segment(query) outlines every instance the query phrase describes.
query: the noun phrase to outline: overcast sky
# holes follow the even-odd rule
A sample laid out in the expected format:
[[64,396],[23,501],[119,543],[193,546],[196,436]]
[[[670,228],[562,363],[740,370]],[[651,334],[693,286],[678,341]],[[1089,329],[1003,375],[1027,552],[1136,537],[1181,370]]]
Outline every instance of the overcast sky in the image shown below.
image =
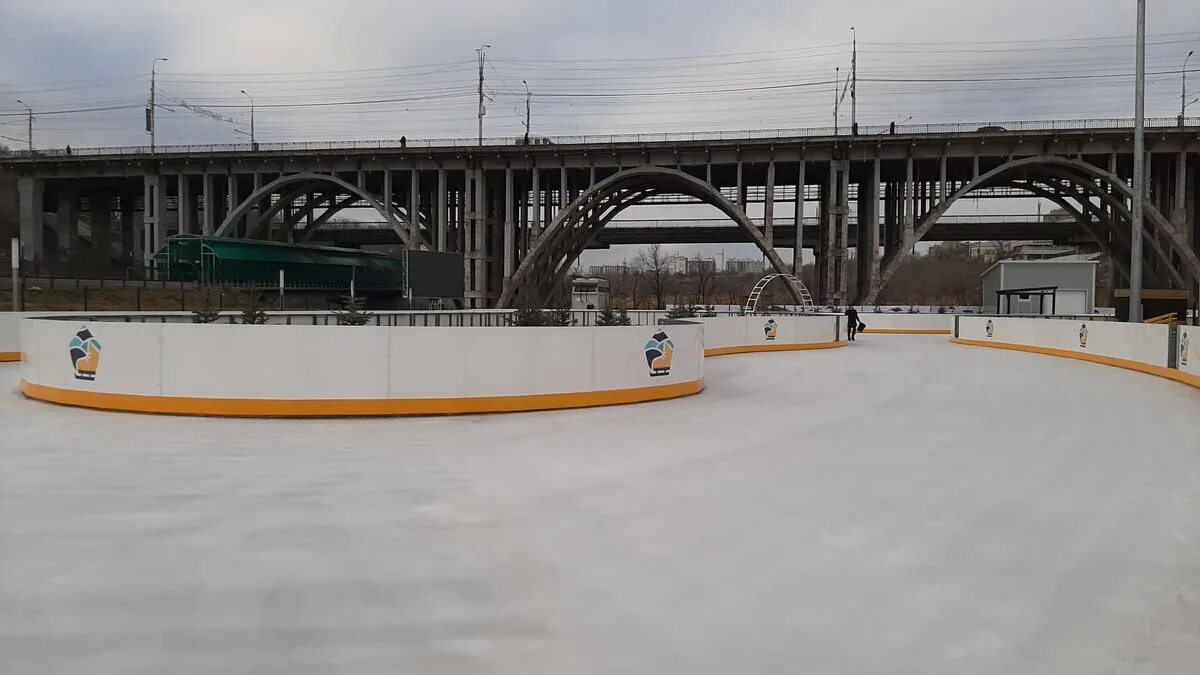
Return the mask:
[[[865,124],[1115,117],[1131,116],[1135,3],[1131,0],[1029,0],[990,2],[933,0],[716,2],[712,0],[609,0],[605,2],[375,2],[312,0],[195,1],[75,0],[5,0],[0,3],[0,137],[0,142],[18,146],[27,140],[21,100],[35,109],[34,142],[39,147],[145,144],[142,118],[152,60],[160,56],[158,144],[244,142],[249,120],[246,90],[255,98],[258,141],[471,137],[476,133],[476,47],[488,45],[486,135],[521,135],[526,80],[532,93],[533,133],[549,135],[831,126],[837,67],[844,77],[850,66],[852,25],[859,41],[858,120]],[[1178,113],[1180,68],[1189,49],[1200,49],[1200,7],[1195,0],[1154,0],[1148,10],[1148,116],[1173,117]],[[1200,93],[1200,56],[1188,65]],[[845,99],[839,124],[849,124],[849,97]],[[184,101],[204,109],[194,113],[181,106]]]

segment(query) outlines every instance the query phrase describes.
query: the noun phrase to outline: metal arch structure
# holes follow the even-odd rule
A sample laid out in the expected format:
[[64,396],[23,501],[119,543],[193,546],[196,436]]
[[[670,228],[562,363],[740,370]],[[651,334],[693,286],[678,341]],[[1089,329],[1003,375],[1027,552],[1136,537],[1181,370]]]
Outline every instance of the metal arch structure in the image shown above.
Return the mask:
[[758,301],[766,287],[777,278],[781,278],[788,282],[795,291],[801,298],[801,310],[809,313],[816,310],[810,294],[801,280],[797,277],[789,273],[774,273],[765,276],[757,282],[750,292],[743,310],[746,315],[756,313]]
[[[522,304],[544,306],[573,263],[607,223],[623,210],[657,194],[681,194],[718,208],[739,226],[778,272],[786,274],[787,268],[743,210],[725,198],[713,185],[680,170],[656,166],[644,166],[621,171],[598,182],[562,210],[539,236],[504,288],[497,307],[509,308]],[[801,296],[792,285],[789,289],[798,304],[803,304]]]
[[[1125,242],[1129,239],[1126,224],[1132,220],[1128,205],[1134,196],[1130,186],[1113,173],[1082,160],[1052,155],[1037,155],[1007,162],[973,179],[925,213],[914,229],[913,237],[882,262],[877,283],[868,291],[861,304],[875,304],[879,293],[899,268],[912,254],[912,247],[928,233],[940,217],[957,201],[975,190],[1023,181],[1048,187],[1051,192],[1062,192],[1064,188],[1070,189],[1070,196],[1081,204],[1096,199],[1111,209],[1114,218],[1099,221],[1112,231],[1125,233]],[[1171,261],[1171,256],[1177,256],[1181,264],[1193,278],[1200,278],[1200,259],[1188,243],[1186,233],[1162,215],[1156,207],[1147,201],[1143,208],[1144,220],[1148,226],[1145,239],[1156,256],[1163,261],[1175,280],[1183,285],[1181,272]],[[1095,215],[1094,203],[1092,207],[1084,206],[1076,213]],[[1170,250],[1163,249],[1158,242],[1159,234],[1164,236]]]
[[[321,198],[307,205],[309,210],[325,207],[325,212],[313,220],[312,227],[306,229],[301,240],[308,241],[317,229],[343,208],[362,202],[373,209],[387,222],[406,248],[428,248],[428,244],[418,232],[415,242],[407,226],[409,214],[391,204],[385,204],[373,194],[334,175],[304,172],[282,176],[254,191],[227,215],[214,233],[215,236],[237,236],[239,224],[246,222],[241,234],[247,237],[258,236],[278,213],[303,195],[320,194]],[[300,211],[283,220],[284,227],[291,229],[308,212]],[[257,213],[251,223],[253,211],[277,192],[279,198]]]

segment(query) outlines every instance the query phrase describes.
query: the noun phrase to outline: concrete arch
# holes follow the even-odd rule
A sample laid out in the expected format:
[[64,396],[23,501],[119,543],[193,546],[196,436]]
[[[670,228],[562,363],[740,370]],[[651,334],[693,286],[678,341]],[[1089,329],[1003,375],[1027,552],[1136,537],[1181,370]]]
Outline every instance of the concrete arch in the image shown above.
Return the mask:
[[[383,219],[389,223],[403,244],[410,247],[424,247],[423,241],[410,242],[410,234],[397,217],[392,206],[384,204],[369,192],[336,176],[306,172],[282,176],[256,190],[229,213],[215,232],[215,236],[232,236],[238,223],[244,218],[264,199],[276,192],[284,191],[283,205],[300,195],[312,191],[327,191],[334,189],[355,197],[354,202],[361,200],[378,212]],[[278,201],[272,208],[271,214],[278,211],[282,206]]]
[[[875,304],[878,294],[903,263],[911,256],[912,246],[926,235],[941,216],[958,200],[975,190],[994,186],[1014,178],[1047,177],[1053,180],[1065,180],[1091,197],[1096,197],[1127,214],[1129,209],[1124,206],[1133,196],[1132,188],[1116,175],[1082,160],[1050,155],[1038,155],[1010,161],[979,176],[933,207],[922,218],[914,229],[914,237],[882,263],[878,284],[871,288],[863,304]],[[1186,270],[1195,278],[1200,278],[1200,259],[1187,243],[1186,235],[1176,227],[1151,204],[1146,203],[1143,210],[1145,222],[1167,235],[1173,254],[1178,255]],[[1179,270],[1175,270],[1174,277],[1181,278]]]
[[[544,305],[571,264],[609,221],[621,211],[655,194],[669,193],[690,196],[717,208],[738,225],[761,251],[777,272],[786,273],[790,272],[755,225],[738,206],[730,202],[711,184],[682,171],[659,166],[645,166],[621,171],[596,183],[560,212],[532,246],[502,293],[498,307],[507,308],[522,302]],[[795,289],[789,285],[789,289],[798,303],[802,302]]]

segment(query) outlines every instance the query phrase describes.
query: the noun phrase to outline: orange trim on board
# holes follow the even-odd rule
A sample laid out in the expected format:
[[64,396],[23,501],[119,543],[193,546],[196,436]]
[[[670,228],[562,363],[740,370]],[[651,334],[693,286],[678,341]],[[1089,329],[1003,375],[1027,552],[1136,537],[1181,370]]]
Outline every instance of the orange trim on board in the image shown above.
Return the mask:
[[953,330],[945,329],[874,329],[868,328],[860,333],[871,334],[900,334],[923,335],[951,335]]
[[21,361],[21,352],[0,352],[0,362],[12,362]]
[[615,405],[675,398],[699,393],[705,387],[703,379],[658,386],[587,392],[508,396],[431,399],[347,399],[325,400],[231,399],[152,396],[81,391],[35,384],[22,380],[22,391],[27,397],[65,405],[129,412],[184,415],[246,417],[321,417],[366,416],[444,415],[545,410]]
[[776,344],[748,345],[705,349],[705,356],[710,357],[744,353],[825,349],[845,347],[848,343],[844,341],[813,343]]
[[1119,358],[1060,349],[1011,343],[974,340],[952,337],[950,341],[957,344],[1020,351],[1083,360],[1136,371],[1161,377],[1200,388],[1200,377],[1175,369]]

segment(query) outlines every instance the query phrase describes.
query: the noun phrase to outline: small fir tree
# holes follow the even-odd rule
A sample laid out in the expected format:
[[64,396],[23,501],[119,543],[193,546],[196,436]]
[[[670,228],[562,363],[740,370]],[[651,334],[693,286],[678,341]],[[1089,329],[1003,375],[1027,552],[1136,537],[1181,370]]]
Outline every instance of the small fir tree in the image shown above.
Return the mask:
[[511,325],[518,326],[540,326],[545,325],[545,320],[542,311],[528,306],[522,306],[517,308],[510,318]]
[[597,326],[613,326],[620,325],[618,316],[611,308],[602,309],[597,316],[596,323]]
[[212,287],[204,286],[197,301],[193,306],[193,323],[200,324],[215,323],[220,317],[221,311],[219,305],[220,291],[215,291]]
[[697,314],[697,309],[695,305],[676,304],[667,313],[667,318],[674,319],[694,318]]
[[371,318],[371,314],[365,311],[365,299],[361,297],[343,295],[340,299],[340,305],[341,309],[333,312],[336,316],[338,325],[353,326],[361,326],[367,324]]
[[566,308],[561,308],[548,311],[548,313],[546,325],[557,326],[569,326],[575,324],[571,314],[571,310]]
[[623,308],[619,310],[617,317],[617,323],[614,325],[624,326],[628,326],[632,325],[631,320],[626,309]]
[[248,325],[263,325],[267,323],[266,304],[262,295],[253,288],[243,294],[241,316],[241,323]]

